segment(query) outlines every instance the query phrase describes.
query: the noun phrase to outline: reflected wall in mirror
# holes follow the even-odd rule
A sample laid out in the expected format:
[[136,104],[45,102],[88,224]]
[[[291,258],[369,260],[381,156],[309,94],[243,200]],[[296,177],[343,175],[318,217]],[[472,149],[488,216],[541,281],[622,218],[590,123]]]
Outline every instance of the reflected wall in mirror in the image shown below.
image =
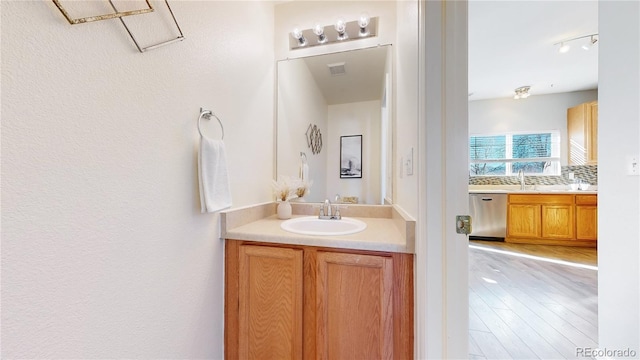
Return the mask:
[[[277,69],[277,129],[276,176],[299,177],[304,159],[299,153],[305,153],[308,166],[308,178],[313,182],[310,193],[303,200],[308,202],[321,202],[328,198],[333,201],[338,193],[341,197],[357,197],[360,203],[373,204],[391,203],[392,185],[392,106],[391,101],[392,49],[391,45],[278,61]],[[340,142],[341,136],[362,135],[362,178],[345,179],[340,177]],[[323,146],[319,154],[312,154],[305,133],[310,124],[317,126],[322,134]]]

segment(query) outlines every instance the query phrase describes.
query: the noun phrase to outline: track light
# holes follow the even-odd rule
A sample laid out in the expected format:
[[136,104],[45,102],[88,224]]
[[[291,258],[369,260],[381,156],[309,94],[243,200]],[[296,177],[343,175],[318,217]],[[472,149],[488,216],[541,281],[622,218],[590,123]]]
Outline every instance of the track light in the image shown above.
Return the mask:
[[598,41],[598,33],[593,33],[595,34],[591,34],[577,37],[564,40],[560,42],[555,43],[554,46],[559,44],[558,53],[567,53],[571,47],[569,43],[578,40],[582,39],[589,38],[588,43],[581,46],[581,49],[588,50],[595,46]]
[[596,35],[592,35],[587,43],[581,46],[581,48],[587,51],[591,49],[591,48],[595,46],[598,40],[595,36]]
[[523,87],[516,88],[515,91],[514,99],[524,99],[530,96],[529,95],[530,86],[521,86]]
[[569,51],[570,49],[570,45],[563,42],[564,43],[561,43],[559,48],[558,51],[560,53],[565,53]]

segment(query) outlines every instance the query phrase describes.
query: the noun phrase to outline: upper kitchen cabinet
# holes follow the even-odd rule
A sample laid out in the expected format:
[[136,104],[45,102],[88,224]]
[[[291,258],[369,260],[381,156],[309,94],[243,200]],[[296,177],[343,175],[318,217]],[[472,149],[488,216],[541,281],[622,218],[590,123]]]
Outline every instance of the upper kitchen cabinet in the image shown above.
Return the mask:
[[569,148],[568,160],[570,165],[593,165],[597,164],[597,140],[598,118],[598,105],[596,100],[578,105],[567,110],[567,129]]

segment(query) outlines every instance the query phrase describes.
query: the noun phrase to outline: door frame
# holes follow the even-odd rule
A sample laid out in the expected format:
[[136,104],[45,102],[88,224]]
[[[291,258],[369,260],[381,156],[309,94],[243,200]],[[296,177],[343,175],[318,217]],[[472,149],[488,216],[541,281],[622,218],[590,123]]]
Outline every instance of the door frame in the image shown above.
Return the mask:
[[418,171],[418,211],[416,253],[416,358],[468,358],[468,239],[466,235],[457,234],[455,230],[455,215],[468,214],[468,159],[468,34],[468,4],[466,0],[444,0],[440,1],[418,1],[419,33],[419,95],[418,146],[419,150]]

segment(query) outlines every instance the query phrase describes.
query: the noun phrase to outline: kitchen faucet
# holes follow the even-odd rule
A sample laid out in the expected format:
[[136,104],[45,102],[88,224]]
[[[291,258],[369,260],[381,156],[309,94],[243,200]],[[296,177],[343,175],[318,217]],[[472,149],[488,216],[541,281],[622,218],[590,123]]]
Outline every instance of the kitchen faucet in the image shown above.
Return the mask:
[[520,169],[518,172],[518,176],[520,183],[521,187],[521,190],[525,190],[525,177],[523,169]]

